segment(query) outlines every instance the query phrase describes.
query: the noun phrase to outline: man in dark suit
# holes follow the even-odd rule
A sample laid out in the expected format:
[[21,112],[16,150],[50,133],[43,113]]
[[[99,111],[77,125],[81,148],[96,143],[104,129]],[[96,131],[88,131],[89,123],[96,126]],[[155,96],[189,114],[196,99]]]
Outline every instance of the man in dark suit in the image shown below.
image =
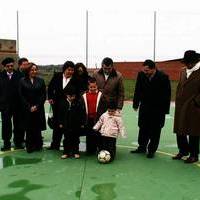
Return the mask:
[[[16,109],[16,113],[18,121],[19,120],[18,122],[19,126],[17,126],[17,131],[18,133],[16,138],[15,139],[15,149],[23,149],[25,145],[24,142],[25,144],[25,133],[22,114],[23,105],[20,102],[20,104]],[[25,72],[28,66],[29,62],[27,58],[23,57],[18,60],[18,66],[17,70],[19,78],[19,80],[23,77],[25,76]]]
[[75,78],[74,77],[74,70],[75,66],[73,62],[71,61],[66,61],[63,66],[63,71],[59,73],[54,74],[54,75],[52,79],[49,84],[48,89],[48,100],[52,107],[54,119],[55,119],[55,125],[53,129],[53,132],[51,146],[47,149],[52,150],[59,150],[60,146],[60,143],[62,138],[63,132],[59,127],[58,121],[59,109],[59,102],[65,98],[64,94],[64,90],[66,90],[66,88],[75,87],[77,91],[77,96],[78,94],[78,84]]
[[139,146],[136,150],[131,151],[131,153],[147,153],[147,158],[153,158],[159,144],[161,130],[164,125],[165,119],[165,114],[169,113],[171,94],[171,88],[169,79],[167,75],[157,69],[154,62],[151,60],[146,60],[143,64],[143,70],[140,72],[138,74],[133,100],[133,108],[136,112],[139,107],[139,118],[138,122],[139,128],[138,142]]
[[2,62],[4,69],[0,74],[1,84],[0,89],[1,87],[1,96],[0,98],[1,106],[2,130],[2,137],[4,144],[4,146],[0,149],[3,151],[10,150],[11,148],[12,129],[12,119],[14,128],[13,131],[14,135],[13,139],[14,141],[15,147],[21,147],[21,143],[19,141],[19,134],[18,132],[20,124],[19,121],[20,121],[17,110],[18,110],[20,103],[19,93],[18,91],[19,81],[21,77],[19,73],[18,72],[14,70],[14,61],[11,57],[6,57]]
[[21,76],[24,77],[25,73],[25,69],[26,70],[29,63],[28,59],[24,57],[22,59],[21,57],[18,61],[18,67],[17,71],[21,72]]

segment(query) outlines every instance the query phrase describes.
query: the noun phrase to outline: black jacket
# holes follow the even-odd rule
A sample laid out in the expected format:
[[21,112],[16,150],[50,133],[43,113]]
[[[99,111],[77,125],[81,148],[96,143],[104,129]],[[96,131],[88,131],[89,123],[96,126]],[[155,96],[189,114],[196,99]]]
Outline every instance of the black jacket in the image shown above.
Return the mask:
[[80,131],[81,126],[85,124],[85,116],[83,104],[78,100],[77,99],[70,104],[66,99],[62,99],[59,103],[59,110],[58,123],[59,125],[62,124],[64,129],[68,131],[78,132],[76,133],[79,134],[79,129]]
[[12,107],[13,109],[17,109],[18,108],[20,103],[19,92],[19,82],[21,78],[21,76],[20,72],[14,70],[13,73],[12,77],[9,81],[9,78],[6,71],[5,70],[0,73],[0,110]]
[[[44,80],[38,77],[36,77],[32,83],[29,78],[24,77],[20,80],[19,89],[20,96],[23,110],[22,109],[23,115],[24,125],[26,129],[38,128],[40,130],[45,130],[46,128],[46,123],[45,116],[44,105],[46,98],[46,89],[45,85]],[[31,114],[30,110],[32,106],[36,106],[38,110],[36,112],[32,113]]]
[[64,98],[64,90],[65,88],[66,90],[66,87],[72,87],[72,86],[76,88],[77,88],[77,94],[79,93],[78,89],[78,85],[77,81],[73,76],[67,85],[64,89],[63,88],[63,73],[60,72],[55,74],[54,75],[50,82],[48,86],[48,99],[53,99],[55,101],[56,105],[59,101],[60,100]]
[[170,82],[168,77],[169,76],[164,73],[158,70],[156,70],[156,72],[152,78],[151,80],[143,73],[145,72],[139,72],[137,78],[135,90],[133,100],[133,108],[138,108],[139,106],[139,121],[138,123],[140,127],[143,126],[158,126],[162,127],[164,126],[165,114],[169,113],[171,94],[171,89]]

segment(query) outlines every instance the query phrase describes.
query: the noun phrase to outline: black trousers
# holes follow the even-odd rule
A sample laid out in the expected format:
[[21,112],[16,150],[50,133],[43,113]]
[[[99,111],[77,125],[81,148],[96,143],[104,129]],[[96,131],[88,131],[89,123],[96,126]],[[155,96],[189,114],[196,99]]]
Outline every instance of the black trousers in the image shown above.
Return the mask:
[[63,134],[63,129],[61,129],[59,128],[58,119],[59,112],[58,111],[58,106],[57,104],[53,104],[52,107],[53,114],[55,121],[55,126],[53,130],[52,136],[51,147],[57,149],[61,148],[60,147],[61,142],[64,132]]
[[[2,139],[4,142],[4,146],[9,147],[11,146],[12,131],[13,133],[13,139],[15,146],[21,146],[24,141],[24,138],[25,132],[21,127],[21,118],[20,111],[11,107],[9,107],[1,111],[2,125]],[[13,123],[13,128],[12,126]]]
[[198,157],[199,151],[199,141],[200,137],[198,136],[185,136],[177,135],[176,140],[177,138],[177,145],[179,150],[179,154],[180,152],[181,154],[186,155],[190,154],[191,157]]
[[86,149],[87,153],[92,154],[98,153],[97,152],[97,150],[99,142],[99,136],[93,129],[94,123],[95,125],[94,119],[90,119],[89,117],[87,124],[87,126],[86,130],[87,128],[86,141]]
[[79,138],[78,131],[68,130],[64,130],[64,141],[63,139],[64,152],[62,153],[67,154],[79,154],[79,145],[80,141]]
[[29,150],[41,150],[43,145],[43,141],[42,137],[41,130],[37,129],[34,129],[30,130],[26,130],[26,149]]
[[148,150],[149,153],[155,153],[157,149],[159,144],[161,131],[161,127],[153,127],[149,128],[145,127],[140,127],[138,137],[138,142],[139,146],[138,149],[146,152]]
[[57,127],[53,129],[52,139],[51,146],[52,148],[59,149],[60,148],[60,144],[63,136],[63,130]]
[[100,136],[99,145],[99,151],[104,150],[108,150],[106,151],[110,152],[111,156],[111,160],[109,161],[113,161],[116,155],[116,138],[110,137]]

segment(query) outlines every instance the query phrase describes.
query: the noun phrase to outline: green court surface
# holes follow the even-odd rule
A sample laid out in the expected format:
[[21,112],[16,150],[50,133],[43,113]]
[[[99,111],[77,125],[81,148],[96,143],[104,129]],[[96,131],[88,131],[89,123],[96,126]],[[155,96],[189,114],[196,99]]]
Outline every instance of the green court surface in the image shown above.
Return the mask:
[[[95,156],[86,156],[84,150],[85,145],[83,136],[81,139],[81,158],[78,160],[71,158],[65,160],[61,160],[62,151],[50,151],[45,149],[41,152],[29,154],[22,150],[7,152],[0,152],[0,200],[98,200],[192,200],[200,200],[200,164],[186,164],[182,161],[172,161],[171,156],[177,152],[175,136],[172,132],[174,110],[172,106],[170,115],[167,115],[165,127],[163,128],[161,138],[159,149],[154,159],[149,159],[144,155],[134,155],[129,153],[130,150],[137,147],[137,135],[138,131],[137,122],[137,114],[132,110],[131,104],[126,103],[123,110],[123,116],[128,136],[126,139],[118,139],[117,156],[115,162],[108,164],[99,164]],[[44,138],[45,146],[48,146],[51,138],[51,130],[48,130],[43,134]]]

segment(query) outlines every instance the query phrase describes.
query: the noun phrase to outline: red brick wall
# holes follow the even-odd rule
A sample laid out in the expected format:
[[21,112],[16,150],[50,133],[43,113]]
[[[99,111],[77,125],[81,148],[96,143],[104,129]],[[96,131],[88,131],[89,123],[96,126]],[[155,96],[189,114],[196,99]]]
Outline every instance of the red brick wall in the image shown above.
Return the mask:
[[[141,70],[142,64],[144,62],[115,62],[114,65],[117,70],[122,73],[123,77],[127,79],[136,79],[137,75],[137,73]],[[161,62],[156,62],[157,68],[163,71],[167,74],[168,74],[171,80],[179,80],[179,77],[181,69],[183,66],[183,64],[179,61],[159,61]]]
[[[143,62],[115,62],[114,65],[115,69],[122,73],[123,77],[127,79],[136,79],[137,75],[137,73],[141,70]],[[156,62],[157,68],[163,71],[167,74],[169,75],[170,80],[179,80],[180,72],[183,65],[180,61],[159,61],[161,62]],[[88,69],[89,73],[91,74],[96,70],[98,70],[99,69],[89,68]]]

